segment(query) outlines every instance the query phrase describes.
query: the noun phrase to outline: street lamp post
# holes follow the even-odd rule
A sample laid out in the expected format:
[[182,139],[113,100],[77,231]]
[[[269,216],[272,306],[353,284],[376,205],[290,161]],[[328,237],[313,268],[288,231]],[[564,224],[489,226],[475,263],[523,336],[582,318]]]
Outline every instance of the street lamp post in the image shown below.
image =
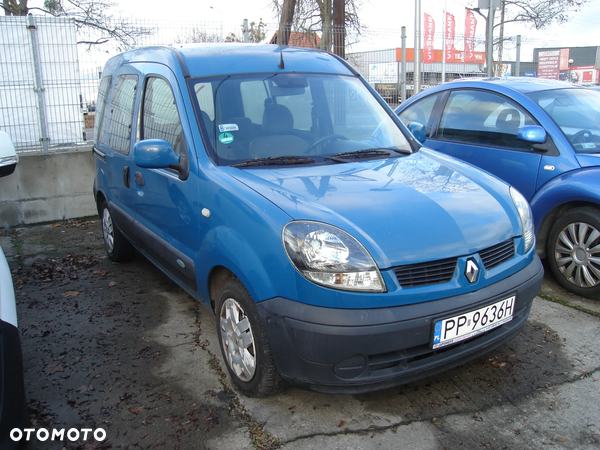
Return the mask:
[[220,38],[222,42],[223,40],[223,16],[221,12],[217,9],[212,6],[209,6],[209,8],[217,12],[220,16]]
[[572,60],[574,59],[569,59],[568,62],[569,68],[569,72],[568,79],[571,84],[572,82],[572,69],[571,67],[574,61]]

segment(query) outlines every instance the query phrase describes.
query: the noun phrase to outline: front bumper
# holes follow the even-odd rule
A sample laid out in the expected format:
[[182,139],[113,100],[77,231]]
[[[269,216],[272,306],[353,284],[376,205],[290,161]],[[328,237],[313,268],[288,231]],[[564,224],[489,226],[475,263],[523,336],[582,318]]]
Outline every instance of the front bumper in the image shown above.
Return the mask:
[[[510,340],[522,330],[530,312],[532,301],[538,293],[543,279],[543,267],[537,255],[532,263],[514,275],[474,292],[433,301],[390,308],[346,310],[313,306],[279,297],[258,303],[257,309],[265,328],[278,370],[286,381],[320,392],[355,393],[371,391],[406,383],[442,372],[486,353]],[[431,346],[433,324],[437,320],[477,309],[513,295],[517,297],[512,321],[468,340],[435,350]]]
[[18,448],[18,443],[10,439],[10,431],[14,428],[24,429],[28,424],[27,406],[24,385],[22,352],[19,331],[15,326],[0,320],[0,449],[7,449]]

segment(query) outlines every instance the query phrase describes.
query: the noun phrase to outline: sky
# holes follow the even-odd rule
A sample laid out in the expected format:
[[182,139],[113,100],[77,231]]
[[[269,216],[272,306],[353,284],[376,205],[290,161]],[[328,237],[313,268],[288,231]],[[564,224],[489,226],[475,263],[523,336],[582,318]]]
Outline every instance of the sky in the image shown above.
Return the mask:
[[[265,23],[276,25],[278,20],[272,9],[272,0],[167,0],[111,0],[118,4],[116,10],[125,16],[137,19],[159,20],[173,22],[180,20],[194,20],[216,23],[222,30],[224,36],[233,31],[239,34],[241,25],[244,19],[257,22],[262,18]],[[505,34],[510,36],[523,35],[525,50],[528,41],[530,48],[542,46],[573,46],[600,45],[600,0],[589,0],[579,13],[572,14],[569,22],[562,25],[554,25],[551,29],[544,31],[536,31],[525,25],[507,27]],[[363,39],[378,40],[388,40],[390,36],[398,37],[401,26],[406,26],[408,36],[407,45],[413,47],[415,20],[414,16],[415,0],[357,0],[363,3],[360,12],[362,23],[366,26],[368,31]],[[465,6],[476,6],[478,0],[421,0],[421,12],[432,16],[436,23],[436,32],[443,32],[443,13],[445,9],[456,17],[456,34],[464,33]],[[485,33],[484,18],[478,16],[477,35],[483,37]],[[44,0],[30,0],[30,5],[41,4]],[[435,48],[442,48],[441,38],[435,42]],[[401,45],[390,40],[390,47]]]

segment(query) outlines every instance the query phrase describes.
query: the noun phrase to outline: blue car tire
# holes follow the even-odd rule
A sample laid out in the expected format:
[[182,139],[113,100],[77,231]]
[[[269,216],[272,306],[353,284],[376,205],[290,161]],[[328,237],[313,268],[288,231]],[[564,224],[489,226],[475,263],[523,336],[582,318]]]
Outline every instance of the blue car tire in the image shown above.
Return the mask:
[[266,397],[280,390],[283,383],[275,364],[265,331],[256,310],[254,302],[247,290],[239,280],[234,277],[226,281],[220,293],[216,307],[218,338],[228,371],[233,382],[247,395],[255,397]]
[[557,221],[552,228],[549,235],[547,253],[550,267],[558,282],[566,289],[582,296],[593,298],[600,296],[600,210],[590,207],[571,209]]

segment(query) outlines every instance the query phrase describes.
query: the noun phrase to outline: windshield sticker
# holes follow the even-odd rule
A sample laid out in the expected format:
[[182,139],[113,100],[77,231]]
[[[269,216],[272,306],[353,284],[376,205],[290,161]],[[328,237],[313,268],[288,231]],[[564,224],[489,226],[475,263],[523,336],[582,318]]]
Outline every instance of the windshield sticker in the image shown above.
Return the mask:
[[219,136],[219,141],[223,144],[227,145],[232,143],[234,140],[234,138],[232,134],[223,132]]
[[234,131],[239,131],[239,128],[237,124],[220,124],[218,127],[220,132],[222,133]]
[[583,149],[595,149],[596,147],[597,146],[593,143],[582,143],[581,145]]

